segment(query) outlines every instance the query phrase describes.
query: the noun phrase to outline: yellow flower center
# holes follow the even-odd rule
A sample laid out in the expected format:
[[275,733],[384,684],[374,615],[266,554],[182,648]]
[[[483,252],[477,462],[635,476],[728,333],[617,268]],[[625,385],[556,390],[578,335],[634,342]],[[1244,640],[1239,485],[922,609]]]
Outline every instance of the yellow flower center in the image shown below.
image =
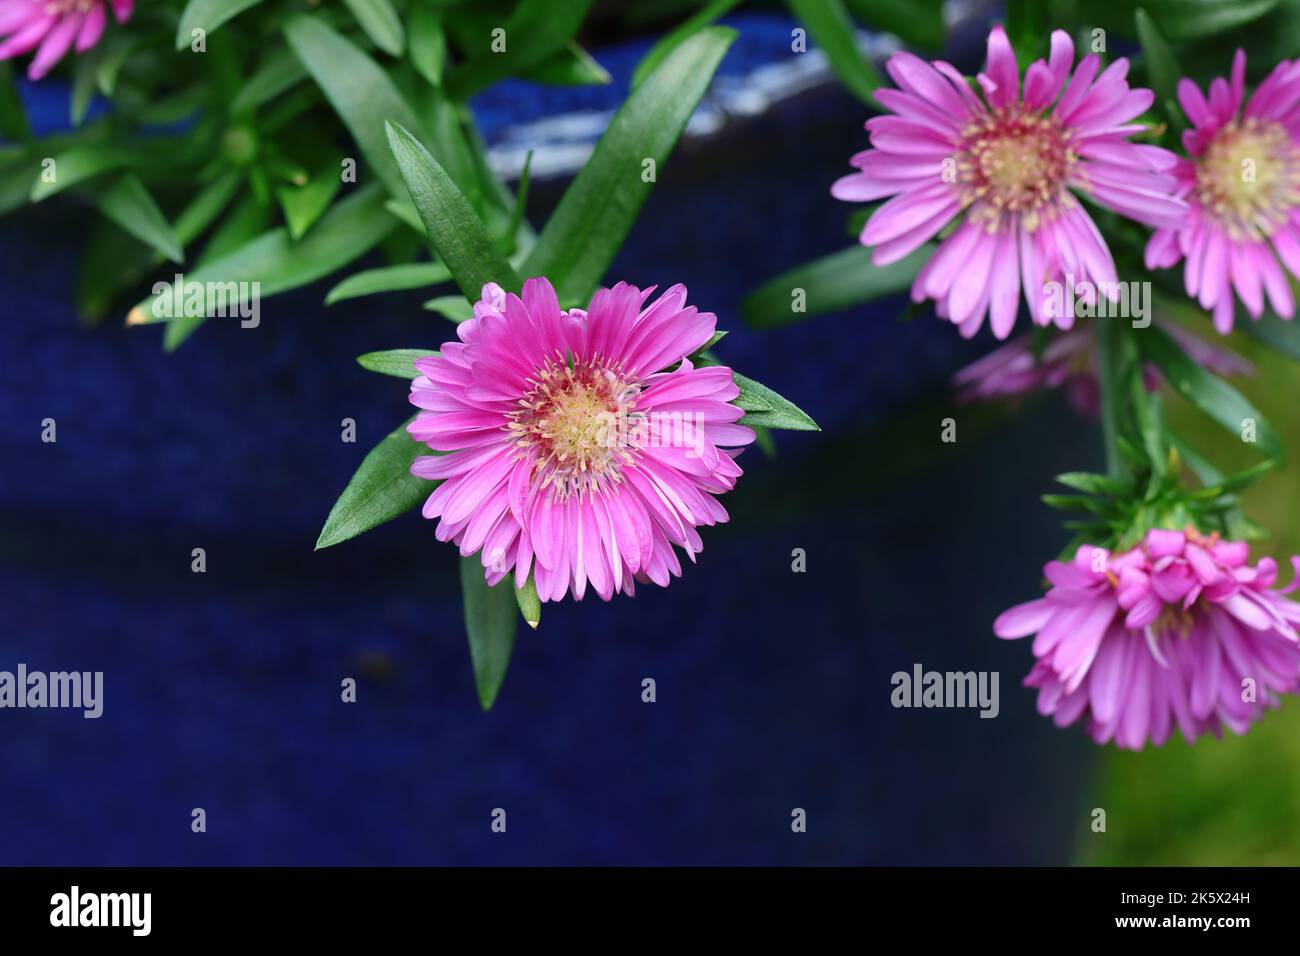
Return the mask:
[[624,380],[618,370],[598,363],[569,361],[562,364],[551,359],[530,382],[530,388],[510,416],[509,432],[521,455],[534,454],[534,473],[542,476],[542,487],[553,486],[558,499],[599,489],[601,484],[621,481],[621,464],[631,460],[626,433],[637,417],[633,411],[639,387]]
[[1300,152],[1281,124],[1252,117],[1241,123],[1233,122],[1220,130],[1203,154],[1197,167],[1195,194],[1203,210],[1219,221],[1233,238],[1264,239],[1286,222],[1292,209],[1300,200]]
[[1043,217],[1055,216],[1057,203],[1068,196],[1066,184],[1077,157],[1068,146],[1068,135],[1055,118],[1031,114],[994,112],[974,122],[961,131],[962,148],[957,157],[956,169],[964,203],[975,207],[971,213],[972,220],[985,222],[989,232],[995,231],[1003,213],[1014,214],[1028,230],[1036,229]]

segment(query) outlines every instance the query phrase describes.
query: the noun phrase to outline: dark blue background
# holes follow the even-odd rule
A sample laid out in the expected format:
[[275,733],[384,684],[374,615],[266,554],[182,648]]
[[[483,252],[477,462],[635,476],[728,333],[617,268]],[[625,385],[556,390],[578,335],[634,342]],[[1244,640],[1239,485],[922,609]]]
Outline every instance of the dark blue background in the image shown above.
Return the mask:
[[[212,321],[173,356],[162,353],[158,329],[80,328],[69,299],[89,212],[52,202],[0,222],[0,668],[104,670],[105,716],[93,721],[71,711],[0,711],[0,864],[1064,863],[1087,826],[1089,745],[1037,716],[1019,680],[1029,667],[1028,645],[996,642],[989,623],[1002,608],[1036,593],[1041,565],[1063,542],[1053,516],[1036,501],[1056,472],[1094,464],[1094,435],[1054,399],[1016,417],[952,407],[945,377],[991,342],[964,343],[929,313],[903,323],[899,299],[764,335],[743,329],[736,308],[746,290],[787,267],[845,246],[847,208],[827,190],[865,140],[862,106],[829,86],[712,140],[683,146],[669,164],[610,277],[643,284],[680,282],[733,333],[719,349],[722,358],[795,400],[825,426],[821,435],[779,433],[776,461],[748,451],[729,526],[706,530],[704,555],[670,589],[642,588],[635,599],[546,606],[540,633],[521,633],[499,702],[488,715],[478,710],[462,626],[455,555],[416,513],[324,553],[311,550],[325,515],[367,449],[407,414],[405,383],[361,371],[353,356],[379,348],[438,345],[451,327],[404,295],[322,307],[327,284],[265,302],[259,330]],[[893,710],[889,675],[918,661],[935,670],[1000,670],[1002,715],[983,721],[973,711]],[[512,84],[477,103],[487,129],[578,105],[614,106],[645,42],[599,52],[616,81],[606,90],[558,90]],[[789,22],[749,15],[722,70],[734,74],[789,53]],[[44,126],[65,112],[64,91],[45,85],[31,99]],[[537,186],[529,214],[540,223],[560,188]],[[958,417],[959,443],[939,443],[940,419]],[[340,680],[358,677],[359,702],[340,703]],[[358,444],[340,442],[341,418],[357,419]],[[191,548],[207,549],[208,573],[190,573]],[[508,810],[508,833],[489,832],[492,808]],[[191,808],[207,809],[208,833],[190,832]],[[807,809],[808,833],[791,833],[791,808]],[[58,420],[58,444],[39,441],[44,417]],[[658,703],[641,703],[641,679],[657,680]],[[790,572],[794,547],[807,549],[808,573]]]

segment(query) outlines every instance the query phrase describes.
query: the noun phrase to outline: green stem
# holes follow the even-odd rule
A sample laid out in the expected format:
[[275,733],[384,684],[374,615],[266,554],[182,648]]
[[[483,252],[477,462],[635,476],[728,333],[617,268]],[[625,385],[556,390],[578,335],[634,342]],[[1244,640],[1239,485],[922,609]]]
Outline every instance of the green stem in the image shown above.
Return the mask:
[[1116,322],[1094,318],[1097,327],[1099,380],[1101,394],[1103,439],[1107,472],[1111,477],[1122,477],[1125,472],[1124,460],[1118,445],[1119,419],[1123,393],[1122,374],[1123,358],[1122,339],[1125,329]]

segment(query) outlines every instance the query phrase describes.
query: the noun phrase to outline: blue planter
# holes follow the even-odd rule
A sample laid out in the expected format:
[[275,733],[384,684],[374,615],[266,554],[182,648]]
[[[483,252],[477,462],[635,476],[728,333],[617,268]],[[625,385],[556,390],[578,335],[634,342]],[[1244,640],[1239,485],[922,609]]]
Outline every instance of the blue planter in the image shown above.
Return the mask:
[[[683,148],[671,160],[611,276],[642,284],[680,282],[731,331],[721,357],[798,402],[825,426],[822,435],[780,434],[777,460],[747,451],[731,524],[706,531],[703,557],[666,591],[646,587],[635,600],[546,606],[540,633],[521,633],[499,704],[486,716],[477,709],[461,622],[455,556],[415,514],[325,553],[311,551],[322,520],[367,448],[408,414],[403,383],[361,371],[353,356],[377,348],[436,345],[451,333],[412,296],[390,296],[323,308],[325,285],[265,302],[258,331],[214,320],[172,357],[163,354],[155,330],[80,329],[68,293],[88,214],[50,203],[0,223],[0,354],[6,356],[0,410],[0,583],[4,621],[0,668],[104,670],[105,715],[94,721],[68,711],[3,712],[0,864],[929,863],[1063,863],[1083,825],[1090,745],[1038,717],[1019,680],[1030,664],[1027,647],[995,641],[989,627],[997,611],[1036,592],[1041,565],[1062,543],[1055,520],[1036,500],[1056,472],[1079,467],[1091,433],[1053,401],[998,429],[987,412],[952,411],[945,378],[980,350],[928,315],[903,324],[898,300],[765,335],[745,330],[736,313],[741,296],[766,276],[847,244],[844,207],[827,190],[865,140],[860,106],[829,85]],[[919,662],[929,669],[1000,671],[1001,715],[891,708],[891,674]],[[751,15],[724,70],[735,77],[757,62],[789,55],[787,21]],[[616,105],[643,44],[601,51],[616,80],[610,91],[529,90],[528,114],[571,107],[570,95]],[[477,104],[495,138],[507,136],[506,91]],[[558,182],[535,189],[535,222],[559,196]],[[940,419],[957,415],[958,444],[940,444]],[[358,703],[340,703],[340,680],[360,683]],[[507,835],[489,832],[494,807],[508,810]],[[358,421],[358,444],[340,442],[342,418]],[[193,547],[206,548],[208,572],[190,573]],[[45,417],[58,420],[57,444],[40,442]],[[794,807],[807,810],[808,833],[790,832]],[[657,703],[641,703],[642,678],[657,680]],[[207,833],[190,832],[194,807],[207,810]],[[791,573],[792,549],[807,551],[807,573]]]

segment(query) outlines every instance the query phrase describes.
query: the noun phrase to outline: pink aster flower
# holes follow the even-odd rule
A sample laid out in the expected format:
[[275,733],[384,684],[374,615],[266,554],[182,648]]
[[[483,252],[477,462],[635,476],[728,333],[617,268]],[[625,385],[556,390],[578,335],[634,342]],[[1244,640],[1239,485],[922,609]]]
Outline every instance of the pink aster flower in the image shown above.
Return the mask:
[[[1002,639],[1032,635],[1036,662],[1024,684],[1039,689],[1037,709],[1063,727],[1087,715],[1089,733],[1099,744],[1114,740],[1121,748],[1139,750],[1148,739],[1161,746],[1176,725],[1189,743],[1208,731],[1219,735],[1224,725],[1239,735],[1277,703],[1277,695],[1300,691],[1300,605],[1283,596],[1297,586],[1276,590],[1277,564],[1267,556],[1251,566],[1246,543],[1202,536],[1190,528],[1185,532],[1152,529],[1138,546],[1119,555],[1084,545],[1071,563],[1049,562],[1044,571],[1052,586],[1044,597],[1010,609],[997,618],[993,630]],[[1300,558],[1291,559],[1300,573]]]
[[[1033,334],[1026,334],[1013,339],[955,373],[951,382],[958,388],[957,400],[962,403],[1018,398],[1035,392],[1064,388],[1071,406],[1082,415],[1096,419],[1101,413],[1101,395],[1097,367],[1096,323],[1088,323],[1065,332],[1056,333],[1038,352]],[[1178,325],[1156,319],[1155,323],[1179,343],[1188,356],[1205,368],[1221,376],[1252,375],[1254,366],[1235,352],[1209,344]],[[1142,369],[1147,390],[1156,392],[1162,380],[1157,367],[1147,362]]]
[[1234,291],[1254,320],[1262,316],[1265,293],[1275,312],[1288,319],[1294,315],[1294,298],[1286,272],[1300,277],[1300,61],[1280,62],[1244,105],[1246,56],[1240,48],[1234,57],[1230,81],[1218,76],[1210,85],[1208,100],[1194,82],[1184,77],[1178,84],[1178,100],[1192,127],[1183,133],[1183,144],[1191,159],[1180,159],[1173,171],[1178,184],[1177,193],[1191,204],[1188,219],[1181,227],[1158,229],[1147,245],[1145,260],[1148,268],[1166,268],[1185,258],[1185,289],[1206,310],[1212,309],[1215,328],[1224,335],[1234,327]]
[[1179,226],[1186,204],[1172,195],[1174,180],[1167,174],[1177,158],[1166,150],[1127,141],[1144,126],[1130,122],[1152,105],[1153,93],[1127,85],[1128,61],[1121,58],[1099,73],[1100,57],[1088,54],[1074,70],[1074,47],[1067,32],[1053,32],[1049,60],[1038,60],[1027,69],[1022,90],[1014,54],[1001,26],[989,33],[986,71],[976,78],[984,96],[977,96],[954,67],[940,60],[931,64],[907,52],[895,53],[886,67],[899,89],[879,89],[874,96],[894,113],[867,120],[872,147],[851,159],[857,171],[836,181],[831,194],[848,202],[889,198],[867,221],[859,240],[873,249],[873,263],[884,266],[908,255],[954,222],[958,223],[918,275],[911,290],[914,301],[935,300],[937,313],[971,337],[988,317],[996,338],[1007,338],[1015,322],[1021,288],[1034,322],[1070,328],[1073,316],[1052,316],[1042,288],[1046,281],[1060,281],[1065,274],[1099,285],[1109,300],[1117,299],[1116,268],[1108,246],[1076,195],[1150,226]]
[[134,0],[0,0],[0,62],[38,49],[26,74],[33,81],[41,79],[59,62],[74,44],[77,52],[84,52],[95,46],[103,34],[107,21],[106,8],[110,2],[117,22],[124,23],[133,12]]
[[463,556],[480,552],[487,580],[494,585],[513,569],[517,587],[533,572],[540,600],[556,601],[569,592],[581,600],[588,585],[605,601],[619,591],[632,595],[635,580],[663,585],[682,572],[674,545],[693,558],[703,547],[697,528],[728,520],[716,496],[732,489],[741,472],[734,459],[755,434],[737,423],[744,411],[730,402],[740,394],[728,367],[695,367],[687,357],[707,344],[715,330],[716,316],[686,305],[686,288],[677,284],[651,302],[651,292],[622,283],[595,293],[588,310],[561,310],[550,282],[539,277],[525,282],[520,297],[487,284],[471,318],[458,326],[459,341],[445,344],[438,355],[417,360],[410,401],[422,410],[407,429],[440,455],[415,459],[411,471],[418,477],[443,481],[423,506],[425,518],[438,518],[437,539],[457,543]]

